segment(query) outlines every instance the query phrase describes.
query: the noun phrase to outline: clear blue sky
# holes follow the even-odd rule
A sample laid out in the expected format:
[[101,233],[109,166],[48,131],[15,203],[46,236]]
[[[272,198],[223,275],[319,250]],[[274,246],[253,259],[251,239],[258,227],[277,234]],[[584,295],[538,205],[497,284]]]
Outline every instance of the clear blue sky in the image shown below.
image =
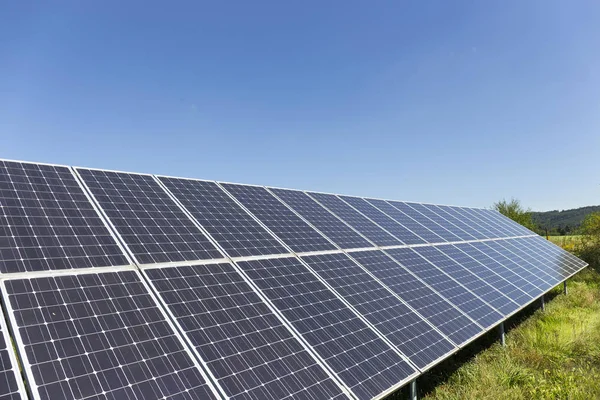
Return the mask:
[[600,3],[596,1],[388,1],[215,2],[150,2],[116,1],[8,2],[0,12],[0,157],[326,191],[375,197],[487,207],[497,199],[515,197],[534,210],[562,209],[600,203]]

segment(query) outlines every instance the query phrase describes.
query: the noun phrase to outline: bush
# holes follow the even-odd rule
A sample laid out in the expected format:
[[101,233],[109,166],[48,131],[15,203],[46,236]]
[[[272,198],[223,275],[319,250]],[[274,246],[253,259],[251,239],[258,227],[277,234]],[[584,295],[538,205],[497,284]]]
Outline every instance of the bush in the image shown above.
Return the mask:
[[596,212],[588,215],[584,220],[580,229],[581,234],[575,248],[575,253],[582,259],[588,263],[590,267],[600,271],[600,212]]

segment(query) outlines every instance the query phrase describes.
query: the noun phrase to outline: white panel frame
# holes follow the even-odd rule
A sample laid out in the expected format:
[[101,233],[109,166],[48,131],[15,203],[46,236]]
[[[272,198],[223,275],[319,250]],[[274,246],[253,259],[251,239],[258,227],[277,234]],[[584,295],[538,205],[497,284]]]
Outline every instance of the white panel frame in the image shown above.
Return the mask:
[[[15,378],[20,396],[22,400],[25,400],[29,398],[28,392],[25,387],[24,382],[25,378],[21,372],[20,368],[23,364],[18,360],[17,351],[17,343],[12,339],[6,319],[10,317],[7,311],[6,305],[6,301],[2,301],[5,307],[0,308],[0,327],[6,345],[6,349],[9,354],[9,361],[11,364],[11,370]],[[1,290],[4,296],[5,291]]]

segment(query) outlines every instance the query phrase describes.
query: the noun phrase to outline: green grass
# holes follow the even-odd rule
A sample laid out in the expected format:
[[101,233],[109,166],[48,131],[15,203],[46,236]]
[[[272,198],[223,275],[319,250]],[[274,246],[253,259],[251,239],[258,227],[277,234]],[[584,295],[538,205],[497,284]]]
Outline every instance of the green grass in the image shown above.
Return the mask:
[[[507,333],[507,345],[504,349],[497,342],[482,351],[477,350],[470,360],[465,362],[449,360],[441,371],[433,372],[420,378],[419,386],[431,391],[423,398],[431,400],[520,399],[532,400],[537,399],[600,399],[600,274],[589,267],[569,280],[569,292],[567,296],[561,294],[560,288],[556,288],[547,296],[554,299],[547,303],[545,312],[538,310],[528,316],[518,325]],[[487,343],[495,339],[491,333]]]

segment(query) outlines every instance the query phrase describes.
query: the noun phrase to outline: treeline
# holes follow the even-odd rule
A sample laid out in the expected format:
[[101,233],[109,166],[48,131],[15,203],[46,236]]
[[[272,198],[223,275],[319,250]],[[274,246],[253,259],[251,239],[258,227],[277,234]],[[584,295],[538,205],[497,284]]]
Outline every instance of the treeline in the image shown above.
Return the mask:
[[586,216],[592,213],[600,211],[600,206],[588,206],[575,209],[564,210],[560,211],[558,210],[543,212],[531,212],[531,219],[536,231],[542,234],[559,235],[565,235],[576,234]]

